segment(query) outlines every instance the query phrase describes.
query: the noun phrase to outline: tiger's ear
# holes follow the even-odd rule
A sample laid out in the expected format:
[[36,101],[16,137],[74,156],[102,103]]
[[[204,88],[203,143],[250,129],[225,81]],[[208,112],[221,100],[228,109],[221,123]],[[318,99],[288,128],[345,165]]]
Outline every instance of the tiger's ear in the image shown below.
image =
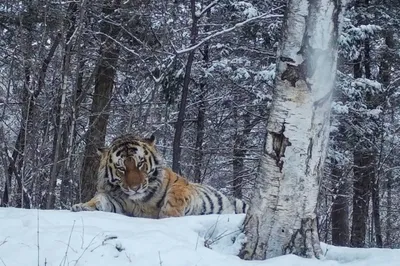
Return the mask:
[[153,134],[148,138],[145,138],[145,140],[149,145],[154,146],[155,146],[156,138]]
[[104,156],[108,151],[108,149],[106,148],[97,148],[97,151],[96,151],[99,156]]

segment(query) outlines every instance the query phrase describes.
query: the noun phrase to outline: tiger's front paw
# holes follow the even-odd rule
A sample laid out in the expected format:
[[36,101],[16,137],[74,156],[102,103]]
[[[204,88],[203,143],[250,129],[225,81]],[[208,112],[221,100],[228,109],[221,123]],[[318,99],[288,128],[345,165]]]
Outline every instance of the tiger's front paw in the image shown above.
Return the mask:
[[79,203],[77,204],[76,204],[71,207],[71,211],[75,212],[86,211],[95,211],[96,209],[96,208],[89,205],[85,203]]
[[162,208],[159,213],[159,219],[173,217],[180,217],[184,216],[183,212],[177,209],[173,208]]

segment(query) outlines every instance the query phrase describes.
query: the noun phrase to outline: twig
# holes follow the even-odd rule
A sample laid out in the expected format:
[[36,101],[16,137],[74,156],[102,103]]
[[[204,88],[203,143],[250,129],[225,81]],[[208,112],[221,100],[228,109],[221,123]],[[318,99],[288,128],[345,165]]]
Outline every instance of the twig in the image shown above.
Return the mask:
[[205,13],[219,2],[219,0],[215,0],[212,2],[207,6],[200,12],[197,12],[196,15],[197,18],[201,18]]
[[78,251],[72,247],[70,247],[72,246],[67,243],[59,240],[56,241],[66,245],[66,246],[70,246],[69,247],[73,252],[78,253]]
[[0,247],[1,246],[7,242],[7,238],[9,237],[7,237],[0,243]]
[[160,251],[158,251],[159,258],[159,262],[160,266],[162,266],[162,262],[161,258]]
[[82,253],[75,262],[74,266],[76,266],[77,265],[79,261],[85,253],[89,248],[90,246],[97,237],[98,236],[101,234],[99,233],[95,236],[94,236],[88,245],[84,250]]
[[106,241],[116,239],[119,237],[112,235],[109,236],[105,236],[107,237],[103,240],[102,244],[104,245]]
[[[116,239],[119,237],[111,235],[110,236],[106,236],[106,237],[102,242],[100,245],[98,245],[91,250],[90,252],[92,252],[101,246],[103,246],[107,244],[106,241]],[[118,250],[119,249],[116,245],[116,249]]]
[[82,226],[82,230],[81,241],[82,239],[81,243],[81,247],[83,250],[84,242],[84,228],[85,230],[84,224],[83,217],[81,217]]
[[200,236],[200,234],[198,233],[196,242],[195,251],[197,251],[198,244]]
[[[212,237],[216,229],[220,216],[219,217],[218,215],[217,220],[210,228],[209,227],[205,234],[205,239],[206,237],[204,244],[205,246],[209,248],[210,246],[210,240]],[[209,232],[212,227],[212,231],[211,233]],[[206,238],[207,233],[209,236]]]
[[74,220],[70,233],[67,245],[67,250],[66,248],[65,254],[62,261],[60,262],[60,266],[63,262],[63,265],[65,265],[67,258],[69,248],[70,244],[71,238],[75,224],[75,220]]
[[[216,236],[217,237],[212,238],[213,233],[214,234],[218,221],[217,219],[217,221],[212,227],[214,227],[212,232],[210,236],[206,239],[205,238],[204,246],[208,248],[210,248],[212,244],[227,236],[238,233],[243,231],[243,225],[238,229],[231,232],[227,233],[228,230],[226,230]],[[211,228],[211,227],[209,228],[210,230]],[[247,225],[247,222],[246,223]]]
[[127,252],[125,252],[125,254],[130,263],[132,263],[132,258],[131,260],[130,254],[129,256]]
[[[254,21],[259,19],[276,18],[283,17],[283,15],[269,15],[265,13],[260,15],[259,15],[238,23],[231,27],[215,33],[208,36],[198,43],[192,46],[176,51],[177,56],[178,55],[189,52],[195,49],[196,49],[203,44],[211,39],[216,37],[230,32],[247,24]],[[271,11],[274,11],[281,8],[282,7],[280,7],[273,10]]]

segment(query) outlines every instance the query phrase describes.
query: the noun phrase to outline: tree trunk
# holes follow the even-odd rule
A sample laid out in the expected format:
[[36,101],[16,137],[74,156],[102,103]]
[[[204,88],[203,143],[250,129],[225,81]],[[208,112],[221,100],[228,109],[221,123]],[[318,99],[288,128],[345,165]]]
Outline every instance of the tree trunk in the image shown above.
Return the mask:
[[370,195],[371,178],[374,173],[373,165],[374,161],[374,156],[364,151],[356,150],[354,153],[354,166],[353,173],[354,171],[353,196],[353,205],[351,239],[351,243],[350,241],[352,247],[364,247],[365,241],[368,217],[368,210]]
[[[386,45],[382,60],[380,65],[379,72],[379,80],[388,91],[388,95],[392,94],[391,90],[395,90],[397,87],[392,85],[392,89],[390,89],[391,77],[391,69],[393,66],[394,59],[396,58],[395,54],[395,43],[392,31],[387,30],[384,32],[385,38],[385,45]],[[390,170],[386,175],[387,180],[386,183],[386,191],[387,195],[386,200],[387,207],[386,216],[387,214],[386,221],[385,244],[385,247],[391,247],[392,243],[391,238],[391,234],[393,229],[392,220],[392,192],[393,174]],[[395,116],[392,113],[392,121],[395,120]]]
[[[360,136],[358,140],[359,144],[353,152],[354,161],[353,174],[354,172],[353,193],[353,206],[352,221],[351,238],[350,243],[352,247],[364,247],[369,214],[368,210],[371,190],[371,182],[376,179],[375,166],[375,149],[363,138],[370,138],[371,141],[374,141],[374,135],[369,136]],[[354,66],[354,77],[355,79],[363,77],[363,70],[364,68],[366,78],[371,79],[370,59],[370,49],[369,40],[364,40],[364,62],[361,55],[356,59]],[[366,103],[369,108],[373,108],[373,96],[367,92],[366,95]],[[361,1],[357,2],[357,6],[366,5],[368,8],[368,0],[365,0],[365,2]],[[361,124],[360,118],[356,118],[354,122],[356,124]],[[361,23],[366,23],[362,17]]]
[[372,199],[372,216],[374,223],[375,235],[375,239],[377,247],[382,248],[383,246],[382,232],[381,228],[380,211],[379,185],[378,181],[375,176],[374,174],[371,181],[372,191],[371,195]]
[[387,209],[386,226],[385,247],[389,249],[392,245],[391,236],[393,228],[392,221],[392,184],[393,180],[392,173],[391,170],[387,175],[387,185],[386,183],[387,196],[386,201],[387,199]]
[[[332,244],[338,246],[348,246],[349,244],[350,235],[349,228],[350,228],[349,221],[349,190],[348,188],[351,183],[346,179],[348,179],[347,175],[343,173],[343,169],[337,160],[333,159],[331,174],[331,178],[334,182],[333,185],[334,193],[333,197],[331,213],[332,225]],[[345,131],[345,127],[343,123],[339,123],[339,129],[336,136],[334,137],[336,146],[346,145]]]
[[62,76],[61,87],[59,90],[55,110],[56,110],[55,114],[56,118],[54,127],[55,129],[53,141],[53,163],[51,168],[49,185],[46,203],[46,209],[53,209],[55,204],[56,195],[55,194],[56,183],[63,166],[65,167],[64,159],[67,148],[68,142],[62,140],[63,138],[65,126],[64,115],[65,111],[67,87],[70,70],[71,51],[73,42],[72,42],[71,38],[75,30],[75,26],[77,7],[77,3],[70,3],[68,8],[66,17],[64,23],[64,28],[67,30],[64,39],[64,55],[62,69]]
[[[83,162],[80,176],[81,184],[81,189],[80,202],[85,202],[90,200],[95,195],[97,180],[97,172],[99,164],[98,158],[96,154],[96,149],[104,146],[106,131],[109,115],[109,111],[119,53],[119,46],[115,43],[113,39],[117,39],[120,29],[117,23],[113,23],[103,20],[101,27],[102,36],[99,54],[100,58],[98,64],[95,76],[95,85],[93,98],[89,120],[89,127],[87,135]],[[109,19],[115,18],[119,18],[118,14],[118,10],[121,4],[119,0],[109,0],[104,2],[102,11],[103,15]]]
[[35,102],[37,98],[43,90],[45,85],[45,79],[48,67],[52,59],[60,41],[60,34],[56,35],[48,53],[44,59],[39,70],[39,75],[38,84],[35,90],[32,93],[31,67],[30,65],[32,60],[33,50],[32,45],[33,39],[32,35],[34,24],[27,24],[22,31],[25,31],[24,38],[25,45],[24,62],[24,74],[23,97],[23,101],[25,104],[22,108],[22,119],[16,142],[7,170],[7,181],[3,196],[2,204],[5,206],[9,206],[9,194],[11,191],[11,184],[12,176],[14,175],[17,182],[17,188],[20,199],[17,199],[16,207],[30,208],[30,198],[24,187],[24,176],[25,174],[23,170],[27,152],[27,148],[28,136],[32,138],[32,133],[29,129],[34,128],[32,119],[36,109]]
[[[253,127],[261,120],[257,118],[250,122],[250,116],[248,111],[244,109],[244,114],[240,115],[239,114],[237,106],[234,106],[233,110],[233,114],[235,121],[235,133],[233,149],[233,158],[232,162],[233,166],[233,177],[232,182],[233,196],[240,199],[243,197],[243,191],[242,191],[244,179],[245,172],[245,166],[244,161],[246,153],[246,149],[245,146],[248,141],[248,137]],[[240,101],[239,99],[240,95],[236,96],[234,105],[237,105]],[[241,120],[243,126],[241,126]]]
[[243,146],[244,141],[244,137],[243,135],[239,133],[240,134],[235,134],[233,152],[233,159],[232,161],[233,167],[232,182],[233,196],[237,198],[241,199],[243,195],[242,192],[243,179],[244,169],[244,164],[245,150]]
[[322,175],[329,135],[329,122],[337,59],[337,40],[339,33],[340,12],[342,8],[340,1],[330,0],[315,1],[299,0],[289,0],[283,27],[283,34],[277,61],[276,87],[268,121],[266,141],[253,197],[244,224],[244,229],[247,239],[240,253],[240,257],[246,259],[264,259],[291,253],[306,257],[322,257],[317,229],[316,208],[319,189],[319,179]]
[[[185,69],[185,73],[180,104],[179,109],[177,120],[175,124],[175,131],[173,143],[173,157],[172,168],[174,172],[179,173],[180,171],[181,145],[181,140],[183,132],[184,126],[184,121],[187,102],[187,98],[189,89],[190,82],[191,70],[194,59],[196,49],[192,49],[189,53]],[[191,34],[191,45],[195,45],[198,33],[198,18],[196,14],[196,0],[190,0],[191,12],[192,21]]]
[[336,161],[333,166],[332,173],[332,177],[335,181],[336,188],[332,205],[331,215],[332,223],[332,244],[338,246],[348,246],[349,242],[349,215],[348,196],[347,198],[348,192],[347,188],[350,182],[346,182],[345,177],[343,177],[343,173]]
[[202,179],[201,177],[202,175],[203,148],[204,137],[205,123],[205,107],[206,103],[204,99],[204,95],[205,82],[200,85],[198,113],[196,124],[197,128],[196,129],[196,137],[194,163],[195,168],[194,171],[194,182],[199,183],[201,183]]

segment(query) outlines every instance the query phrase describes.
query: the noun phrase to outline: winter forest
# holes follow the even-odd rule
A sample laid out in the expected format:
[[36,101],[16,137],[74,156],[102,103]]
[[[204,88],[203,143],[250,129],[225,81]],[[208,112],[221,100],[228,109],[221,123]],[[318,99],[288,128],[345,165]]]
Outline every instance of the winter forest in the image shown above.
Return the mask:
[[[282,38],[287,0],[144,0],[130,1],[110,0],[94,1],[2,0],[0,7],[0,206],[33,209],[69,209],[73,204],[89,200],[95,192],[96,173],[98,166],[97,148],[107,145],[114,137],[131,132],[144,135],[155,134],[157,146],[171,168],[194,182],[212,185],[227,194],[248,201],[253,197],[265,141],[276,82],[278,50]],[[319,241],[337,246],[400,248],[400,147],[400,2],[396,0],[353,0],[343,4],[341,32],[338,38],[337,68],[330,119],[326,122],[329,128],[329,141],[318,190],[317,215]]]

